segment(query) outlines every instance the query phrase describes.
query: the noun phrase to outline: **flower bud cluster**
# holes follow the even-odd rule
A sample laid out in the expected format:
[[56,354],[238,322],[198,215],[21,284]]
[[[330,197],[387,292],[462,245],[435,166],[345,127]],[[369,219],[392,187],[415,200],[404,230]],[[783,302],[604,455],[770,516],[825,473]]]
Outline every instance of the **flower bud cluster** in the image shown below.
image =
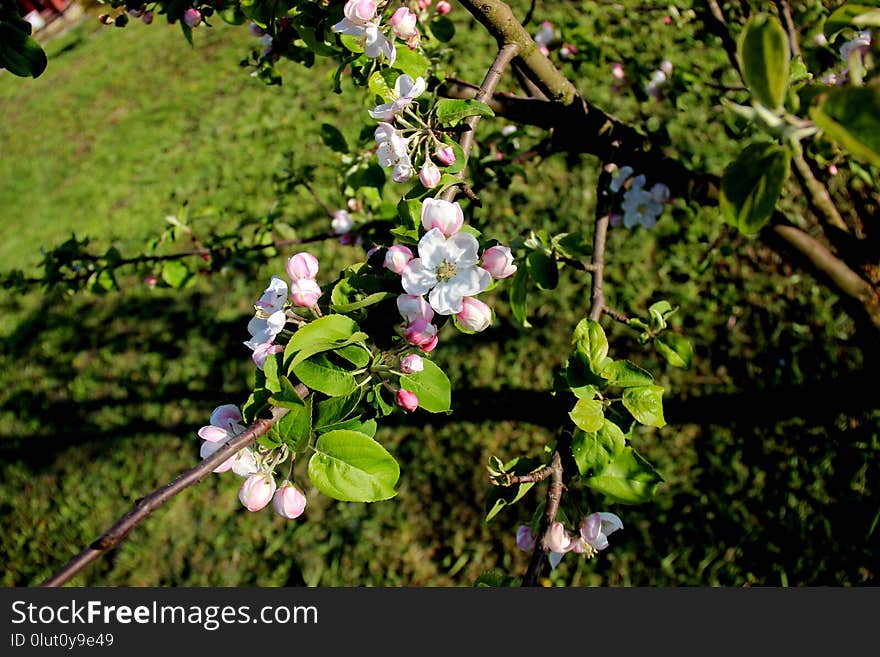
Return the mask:
[[[549,552],[549,561],[554,569],[567,552],[573,552],[591,558],[609,546],[608,535],[624,527],[618,515],[606,512],[595,512],[584,517],[576,532],[569,532],[561,522],[553,522],[548,529],[543,543]],[[528,525],[522,525],[517,528],[516,538],[517,546],[524,551],[533,551],[537,544],[537,539]]]

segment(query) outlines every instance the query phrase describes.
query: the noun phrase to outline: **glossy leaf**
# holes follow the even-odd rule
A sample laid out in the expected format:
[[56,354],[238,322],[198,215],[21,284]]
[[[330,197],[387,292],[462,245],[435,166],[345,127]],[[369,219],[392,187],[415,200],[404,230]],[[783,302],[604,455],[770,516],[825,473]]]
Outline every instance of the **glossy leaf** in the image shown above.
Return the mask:
[[572,440],[572,454],[581,476],[587,476],[604,468],[615,456],[623,451],[626,445],[624,432],[614,423],[606,419],[598,430],[589,432],[581,431],[576,432]]
[[400,386],[416,394],[419,400],[419,406],[425,410],[434,413],[450,411],[451,405],[451,388],[449,379],[443,371],[434,362],[423,358],[424,369],[420,372],[400,376]]
[[574,407],[569,413],[570,419],[581,429],[586,432],[594,432],[599,430],[604,424],[604,407],[602,402],[598,400],[581,398],[577,401]]
[[826,136],[840,144],[856,158],[880,167],[880,87],[872,86],[864,87],[844,87],[830,90],[819,105],[813,108],[810,114],[812,119],[824,132]]
[[773,143],[750,143],[725,170],[721,182],[720,209],[725,220],[745,234],[749,235],[757,233],[769,219],[775,208],[789,172],[790,156],[788,149]]
[[771,14],[760,13],[753,16],[748,20],[740,36],[738,44],[738,55],[744,79],[753,97],[766,107],[775,110],[781,108],[788,87],[790,60],[791,53],[787,35],[779,20]]
[[649,385],[653,383],[653,377],[650,373],[627,360],[619,360],[609,363],[602,371],[602,376],[608,379],[608,386],[626,387],[632,387]]
[[654,345],[657,350],[672,366],[686,369],[691,366],[693,355],[692,347],[689,341],[684,337],[680,335],[670,333],[666,333],[657,337],[654,342]]
[[330,360],[326,352],[322,352],[303,361],[291,369],[294,375],[304,384],[310,388],[331,396],[341,396],[348,395],[356,389],[357,384],[353,375],[345,369]]
[[494,116],[494,112],[489,106],[482,102],[471,99],[457,99],[441,98],[436,104],[434,110],[437,121],[442,125],[451,127],[457,125],[462,119],[472,116],[490,117]]
[[378,442],[363,434],[348,430],[336,430],[321,435],[316,442],[315,451],[308,464],[308,474],[312,483],[321,493],[335,500],[357,502],[371,502],[389,499],[398,493],[395,489],[400,473],[398,462]]
[[633,416],[636,420],[645,425],[649,426],[662,427],[666,424],[663,413],[662,396],[664,389],[654,384],[624,389],[622,404]]
[[619,453],[596,474],[586,480],[586,484],[594,490],[607,496],[611,501],[623,504],[638,504],[648,501],[654,497],[657,488],[663,479],[646,460],[641,457],[632,447],[626,447]]

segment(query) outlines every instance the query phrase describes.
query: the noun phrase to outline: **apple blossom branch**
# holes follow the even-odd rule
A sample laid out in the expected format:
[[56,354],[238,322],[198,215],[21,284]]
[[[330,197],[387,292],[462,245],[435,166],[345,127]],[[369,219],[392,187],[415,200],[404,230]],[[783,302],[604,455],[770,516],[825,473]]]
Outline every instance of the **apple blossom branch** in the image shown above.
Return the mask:
[[[608,162],[623,162],[666,183],[673,196],[687,198],[708,207],[719,205],[720,176],[691,171],[684,164],[666,156],[650,138],[591,104],[540,50],[506,4],[500,0],[462,0],[462,4],[501,44],[514,43],[519,46],[517,61],[527,68],[532,79],[551,101],[520,97],[503,93],[492,94],[485,100],[495,113],[515,122],[552,129],[559,142],[556,147],[561,151],[593,154]],[[841,294],[858,303],[850,312],[855,319],[867,322],[875,332],[880,330],[880,293],[874,284],[861,276],[843,259],[827,248],[820,240],[790,223],[782,212],[777,210],[769,223],[760,234],[765,243],[778,250],[782,245],[791,250]],[[735,44],[727,31],[718,3],[712,2],[708,14],[716,20],[708,26],[722,36],[722,41],[736,70]],[[475,86],[449,79],[440,90],[449,97],[474,98]]]
[[[256,420],[253,424],[195,467],[181,474],[171,482],[162,486],[143,498],[137,501],[134,508],[123,516],[111,527],[58,571],[40,584],[41,587],[60,587],[110,550],[120,545],[134,528],[145,520],[156,510],[187,488],[199,482],[211,473],[217,467],[237,452],[268,432],[272,426],[288,413],[287,409],[273,406],[271,418],[263,418]],[[309,391],[300,385],[296,390],[303,397]]]
[[558,449],[553,452],[549,469],[549,474],[551,481],[547,493],[547,501],[545,509],[540,521],[537,533],[538,538],[528,566],[521,583],[522,587],[536,586],[541,573],[548,549],[546,545],[546,540],[549,529],[556,518],[563,493],[563,468],[560,453]]

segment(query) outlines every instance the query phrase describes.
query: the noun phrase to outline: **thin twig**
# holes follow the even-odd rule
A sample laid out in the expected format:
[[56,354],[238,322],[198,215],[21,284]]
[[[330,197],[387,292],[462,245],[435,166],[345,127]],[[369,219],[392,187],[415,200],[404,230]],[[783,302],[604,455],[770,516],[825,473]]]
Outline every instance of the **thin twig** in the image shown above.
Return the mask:
[[553,472],[552,467],[546,466],[534,472],[523,475],[513,475],[508,478],[505,485],[512,485],[526,483],[536,483],[547,479]]
[[603,308],[603,313],[608,316],[617,321],[623,323],[629,323],[629,318],[626,314],[622,312],[605,305]]
[[592,265],[594,269],[592,273],[591,306],[589,318],[595,321],[600,319],[605,308],[604,281],[605,250],[607,231],[610,221],[609,207],[610,201],[610,196],[608,192],[611,175],[609,167],[605,166],[602,170],[597,185],[597,196],[595,228],[593,243]]
[[804,155],[802,148],[799,146],[794,149],[793,161],[803,190],[808,193],[815,206],[828,224],[844,232],[849,233],[850,229],[840,214],[824,184],[816,178]]
[[796,56],[802,56],[801,49],[799,43],[799,34],[794,22],[790,5],[789,0],[777,0],[776,3],[780,12],[783,17],[789,37],[790,45],[792,53]]
[[[273,407],[271,418],[258,419],[245,431],[235,437],[220,449],[197,466],[181,474],[171,482],[157,489],[137,502],[134,508],[123,516],[91,544],[59,570],[40,584],[41,587],[58,587],[63,585],[93,562],[110,550],[120,545],[134,528],[149,517],[152,513],[184,490],[208,476],[214,469],[237,452],[268,432],[275,423],[288,413],[287,408]],[[302,386],[297,386],[297,392],[303,397],[308,391]]]
[[[515,44],[505,44],[500,49],[474,98],[478,101],[483,102],[492,97],[506,67],[517,54],[519,47]],[[465,118],[465,129],[459,142],[464,155],[465,162],[467,161],[473,146],[475,130],[480,118],[479,114]],[[459,185],[453,185],[443,192],[439,198],[452,202],[458,190]],[[464,180],[465,167],[457,174],[459,179]]]
[[563,489],[563,468],[559,450],[553,452],[550,465],[551,473],[551,482],[548,488],[546,508],[540,522],[537,534],[538,539],[526,572],[521,583],[522,587],[537,586],[548,548],[546,544],[546,539],[549,528],[556,518],[561,500]]

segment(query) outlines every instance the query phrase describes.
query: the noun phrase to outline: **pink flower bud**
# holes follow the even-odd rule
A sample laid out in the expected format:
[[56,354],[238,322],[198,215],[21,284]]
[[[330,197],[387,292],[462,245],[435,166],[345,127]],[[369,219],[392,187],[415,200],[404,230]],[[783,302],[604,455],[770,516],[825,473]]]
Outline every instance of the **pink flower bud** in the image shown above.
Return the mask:
[[409,354],[401,359],[400,366],[401,371],[407,374],[412,374],[418,372],[423,371],[424,367],[424,363],[422,357],[416,354]]
[[513,275],[517,270],[517,266],[513,264],[513,257],[509,247],[503,246],[494,246],[485,250],[482,256],[482,267],[488,271],[494,279],[502,279]]
[[331,224],[334,233],[341,235],[349,232],[353,227],[354,223],[350,214],[345,210],[338,210],[333,213]]
[[144,283],[151,287],[155,287],[158,283],[158,279],[154,276],[153,275],[149,275],[144,278]]
[[376,11],[376,4],[371,0],[348,0],[344,7],[344,15],[350,20],[356,23],[366,23],[374,18]]
[[398,390],[396,399],[398,406],[409,412],[415,411],[418,407],[419,401],[417,395],[410,391],[401,388]]
[[442,15],[446,15],[450,13],[452,9],[451,4],[445,0],[440,0],[436,6],[436,12]]
[[271,342],[268,342],[257,345],[253,352],[252,358],[257,367],[262,370],[269,355],[280,353],[284,352],[284,347],[281,345],[277,345]]
[[830,175],[836,175],[838,172],[838,168],[836,165],[832,164],[828,166],[828,171]]
[[421,223],[427,232],[436,227],[448,238],[460,229],[464,222],[463,212],[458,202],[450,202],[440,199],[427,198],[422,202]]
[[435,153],[435,157],[442,163],[447,166],[454,164],[456,160],[454,149],[450,146],[446,146],[441,148]]
[[276,513],[281,516],[288,519],[294,519],[300,516],[304,512],[307,501],[303,492],[295,485],[289,481],[284,481],[274,494],[273,501],[273,507]]
[[414,34],[417,30],[416,26],[417,22],[417,18],[416,14],[406,7],[399,7],[392,15],[389,22],[395,34],[400,38],[405,40]]
[[488,305],[472,297],[464,297],[462,301],[462,310],[454,316],[460,326],[467,331],[480,332],[486,329],[491,324],[492,318],[492,310]]
[[307,252],[299,252],[288,259],[286,266],[286,270],[289,277],[292,281],[303,279],[314,279],[319,271],[319,263],[316,257]]
[[239,491],[239,500],[249,511],[254,512],[258,511],[263,508],[271,501],[276,490],[276,484],[271,474],[267,473],[250,474],[242,484]]
[[425,9],[432,4],[432,0],[417,0],[417,4],[420,9]]
[[151,11],[147,11],[142,14],[141,19],[144,23],[148,25],[152,23],[153,21],[153,12]]
[[660,69],[667,77],[670,76],[673,70],[673,66],[672,62],[668,60],[664,60],[660,65]]
[[292,302],[295,306],[306,307],[310,307],[314,306],[322,295],[322,290],[313,279],[302,278],[292,282],[290,289],[290,297]]
[[409,248],[403,245],[393,245],[387,249],[383,265],[387,269],[399,275],[400,275],[406,266],[413,258],[413,253]]
[[441,177],[441,173],[438,167],[430,160],[427,159],[420,171],[419,178],[423,186],[428,189],[435,187],[440,181]]
[[612,64],[611,69],[612,75],[615,79],[619,80],[623,79],[625,75],[623,67],[621,63],[616,62]]
[[420,348],[425,352],[429,352],[435,348],[438,342],[437,327],[423,319],[416,319],[404,330],[404,337],[408,343]]
[[202,20],[202,15],[197,9],[193,8],[189,8],[184,12],[182,20],[185,24],[191,28],[193,28],[200,24]]
[[517,530],[516,535],[516,539],[517,545],[521,550],[530,552],[533,551],[536,543],[535,539],[532,534],[530,526],[525,525],[520,525]]
[[545,542],[550,551],[560,553],[566,553],[571,547],[571,538],[561,523],[557,521],[551,524],[546,536]]

